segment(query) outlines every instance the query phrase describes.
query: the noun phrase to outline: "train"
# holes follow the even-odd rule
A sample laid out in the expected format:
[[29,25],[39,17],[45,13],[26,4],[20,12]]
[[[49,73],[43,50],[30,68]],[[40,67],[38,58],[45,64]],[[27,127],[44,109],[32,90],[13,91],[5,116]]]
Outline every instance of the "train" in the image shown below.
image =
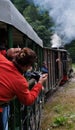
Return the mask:
[[19,47],[23,48],[24,47],[28,47],[34,50],[36,53],[38,57],[37,62],[38,68],[37,70],[39,74],[41,72],[40,67],[42,66],[42,62],[44,61],[47,63],[48,71],[48,79],[44,85],[45,86],[45,90],[40,93],[33,105],[29,106],[25,106],[21,104],[20,103],[17,98],[9,103],[10,107],[10,113],[8,117],[8,126],[9,130],[41,130],[41,117],[44,105],[47,98],[51,95],[62,85],[69,79],[69,73],[72,68],[72,60],[70,57],[69,53],[63,48],[51,48],[45,47],[43,46],[43,42],[42,40],[33,29],[31,26],[20,13],[12,3],[10,0],[0,0],[0,46],[2,42],[5,42],[5,45],[7,49],[13,47]]

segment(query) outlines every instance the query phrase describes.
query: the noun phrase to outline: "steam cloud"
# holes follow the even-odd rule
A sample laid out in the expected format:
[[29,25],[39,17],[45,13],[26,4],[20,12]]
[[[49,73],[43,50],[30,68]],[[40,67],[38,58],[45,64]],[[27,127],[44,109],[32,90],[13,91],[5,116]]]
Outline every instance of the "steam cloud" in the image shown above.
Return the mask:
[[50,18],[51,16],[54,22],[55,22],[55,26],[54,30],[57,35],[58,33],[58,36],[60,36],[64,44],[69,43],[73,40],[75,39],[75,0],[33,0],[35,4],[35,5],[39,5],[43,9],[45,9],[49,11]]
[[60,37],[56,34],[53,34],[51,38],[51,40],[52,48],[56,47],[58,48],[63,45],[62,44],[61,42],[62,42]]

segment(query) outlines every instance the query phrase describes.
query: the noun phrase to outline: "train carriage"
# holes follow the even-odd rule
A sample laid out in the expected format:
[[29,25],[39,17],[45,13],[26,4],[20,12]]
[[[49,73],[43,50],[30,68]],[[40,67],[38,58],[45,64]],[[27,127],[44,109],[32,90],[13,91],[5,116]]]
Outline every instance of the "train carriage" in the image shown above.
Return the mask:
[[52,49],[47,48],[43,48],[44,58],[44,59],[47,63],[49,73],[48,71],[48,79],[46,83],[46,91],[45,89],[46,93],[51,92],[57,89],[61,83],[63,86],[63,82],[64,83],[68,80],[68,76],[69,70],[70,70],[72,66],[71,67],[72,62],[70,57],[67,56],[69,56],[67,50],[66,50],[62,48],[61,49],[59,48],[50,48]]

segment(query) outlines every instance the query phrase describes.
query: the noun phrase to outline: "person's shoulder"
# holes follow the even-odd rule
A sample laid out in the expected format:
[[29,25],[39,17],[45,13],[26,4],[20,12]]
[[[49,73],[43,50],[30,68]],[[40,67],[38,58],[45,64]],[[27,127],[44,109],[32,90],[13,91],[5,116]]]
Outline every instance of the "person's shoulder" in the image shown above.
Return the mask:
[[5,57],[0,50],[0,59],[6,58]]

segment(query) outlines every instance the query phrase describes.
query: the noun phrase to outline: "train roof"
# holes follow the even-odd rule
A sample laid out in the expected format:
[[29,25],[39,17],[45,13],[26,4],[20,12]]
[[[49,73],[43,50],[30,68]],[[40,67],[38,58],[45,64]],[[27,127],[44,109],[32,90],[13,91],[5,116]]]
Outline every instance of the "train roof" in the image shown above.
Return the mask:
[[13,26],[27,36],[36,43],[40,46],[43,47],[43,42],[39,37],[37,34],[26,20],[16,8],[12,3],[10,0],[0,0],[0,21],[11,25]]
[[64,48],[55,48],[57,47],[53,48],[44,47],[44,49],[47,49],[55,51],[67,52],[68,51]]

